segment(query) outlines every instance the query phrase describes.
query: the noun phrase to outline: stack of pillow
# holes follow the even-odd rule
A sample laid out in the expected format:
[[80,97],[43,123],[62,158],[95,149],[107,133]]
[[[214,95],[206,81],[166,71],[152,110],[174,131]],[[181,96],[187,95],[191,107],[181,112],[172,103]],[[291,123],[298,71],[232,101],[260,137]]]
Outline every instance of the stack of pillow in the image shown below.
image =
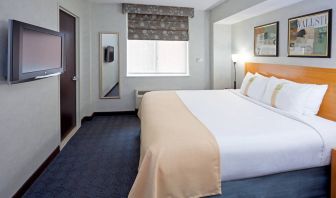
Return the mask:
[[255,100],[259,101],[276,108],[292,113],[304,115],[317,115],[318,113],[325,94],[328,88],[328,85],[302,84],[287,80],[283,79],[279,79],[275,77],[266,77],[257,73],[255,74],[247,73],[243,81],[241,88],[241,93]]

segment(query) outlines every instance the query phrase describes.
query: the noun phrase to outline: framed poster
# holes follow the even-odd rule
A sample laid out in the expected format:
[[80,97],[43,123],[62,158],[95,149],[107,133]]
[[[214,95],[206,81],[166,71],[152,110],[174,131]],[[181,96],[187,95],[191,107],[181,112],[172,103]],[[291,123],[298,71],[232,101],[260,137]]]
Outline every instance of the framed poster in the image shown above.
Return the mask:
[[258,26],[254,28],[254,55],[257,56],[263,56],[274,57],[278,56],[278,52],[279,32],[279,22],[273,22],[275,23],[265,24],[267,25]]
[[289,19],[288,22],[288,57],[307,57],[326,58],[330,58],[332,30],[332,10],[326,10],[319,12],[310,14]]

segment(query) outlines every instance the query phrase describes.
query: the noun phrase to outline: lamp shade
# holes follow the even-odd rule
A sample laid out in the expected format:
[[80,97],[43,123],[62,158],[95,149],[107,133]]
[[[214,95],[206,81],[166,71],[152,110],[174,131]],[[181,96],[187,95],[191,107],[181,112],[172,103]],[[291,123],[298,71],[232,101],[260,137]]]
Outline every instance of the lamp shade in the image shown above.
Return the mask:
[[238,62],[239,60],[239,54],[232,54],[232,61],[234,62]]

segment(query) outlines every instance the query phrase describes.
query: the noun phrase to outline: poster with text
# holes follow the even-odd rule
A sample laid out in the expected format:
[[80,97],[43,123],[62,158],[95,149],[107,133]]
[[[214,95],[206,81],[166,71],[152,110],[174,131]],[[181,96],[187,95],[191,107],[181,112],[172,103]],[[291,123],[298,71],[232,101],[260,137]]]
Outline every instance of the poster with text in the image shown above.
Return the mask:
[[290,19],[288,23],[289,27],[288,37],[289,35],[288,44],[288,55],[295,57],[330,57],[330,53],[331,29],[331,10],[326,10],[328,11],[324,11],[303,16],[297,17]]

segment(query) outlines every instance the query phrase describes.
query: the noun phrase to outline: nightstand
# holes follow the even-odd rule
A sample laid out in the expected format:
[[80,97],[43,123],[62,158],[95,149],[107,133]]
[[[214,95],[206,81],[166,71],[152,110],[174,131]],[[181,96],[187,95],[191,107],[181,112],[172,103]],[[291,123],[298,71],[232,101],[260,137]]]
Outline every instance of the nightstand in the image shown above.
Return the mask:
[[336,198],[336,149],[333,149],[332,151],[331,168],[331,198]]

